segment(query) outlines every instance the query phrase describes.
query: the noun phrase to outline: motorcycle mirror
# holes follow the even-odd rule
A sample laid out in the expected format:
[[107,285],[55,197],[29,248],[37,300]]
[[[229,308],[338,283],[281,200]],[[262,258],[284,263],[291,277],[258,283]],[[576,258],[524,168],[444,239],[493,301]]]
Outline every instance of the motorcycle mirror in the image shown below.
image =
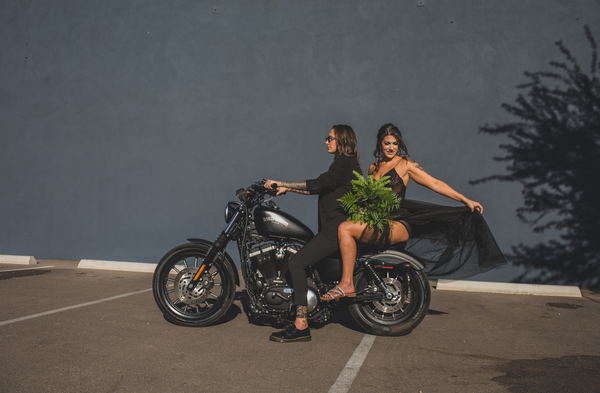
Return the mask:
[[246,190],[243,188],[241,188],[236,191],[237,198],[244,202],[245,194]]

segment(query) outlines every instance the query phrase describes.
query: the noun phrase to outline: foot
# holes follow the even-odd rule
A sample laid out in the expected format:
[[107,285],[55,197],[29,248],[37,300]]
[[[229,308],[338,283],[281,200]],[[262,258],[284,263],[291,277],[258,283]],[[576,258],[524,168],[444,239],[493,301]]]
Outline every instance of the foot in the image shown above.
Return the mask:
[[348,297],[354,297],[357,295],[353,292],[349,293],[345,293],[339,286],[340,285],[336,285],[336,287],[328,292],[320,298],[321,300],[325,301],[329,301],[341,298]]
[[299,330],[294,324],[290,324],[281,331],[271,334],[270,339],[272,341],[284,343],[287,342],[292,342],[311,341],[310,328]]

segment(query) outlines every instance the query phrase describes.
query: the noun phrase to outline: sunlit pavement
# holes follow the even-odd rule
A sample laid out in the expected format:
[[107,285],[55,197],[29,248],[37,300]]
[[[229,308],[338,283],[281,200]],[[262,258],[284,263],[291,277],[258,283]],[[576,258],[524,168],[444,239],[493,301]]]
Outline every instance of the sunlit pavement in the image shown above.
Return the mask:
[[[243,291],[239,287],[234,305],[217,325],[204,328],[185,328],[166,323],[155,304],[150,290],[152,274],[80,269],[74,261],[39,260],[34,270],[27,266],[0,265],[0,392],[169,392],[192,391],[265,392],[327,392],[333,387],[365,335],[345,310],[335,315],[330,322],[312,331],[312,342],[281,344],[268,341],[269,334],[279,327],[266,320],[250,323],[243,311]],[[421,325],[410,334],[402,337],[376,337],[347,392],[600,392],[600,292],[583,289],[581,298],[573,298],[438,291],[433,288],[430,312]]]

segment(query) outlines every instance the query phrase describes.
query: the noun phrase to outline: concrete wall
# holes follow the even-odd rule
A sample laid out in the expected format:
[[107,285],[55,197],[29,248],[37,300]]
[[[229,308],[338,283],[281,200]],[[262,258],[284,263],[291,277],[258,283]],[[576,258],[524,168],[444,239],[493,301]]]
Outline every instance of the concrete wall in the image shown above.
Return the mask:
[[[560,39],[587,66],[590,53],[582,25],[589,24],[599,38],[600,2],[593,0],[566,2],[559,0],[503,1],[425,0],[425,7],[417,7],[417,0],[404,1],[144,0],[77,1],[2,0],[0,23],[0,254],[22,254],[45,258],[157,261],[167,250],[191,237],[215,238],[224,225],[223,209],[236,190],[264,177],[285,180],[312,179],[325,170],[333,158],[326,153],[324,138],[335,123],[351,124],[357,133],[364,168],[371,162],[375,133],[381,124],[392,121],[403,129],[411,156],[429,172],[485,206],[485,216],[503,251],[522,240],[536,242],[541,238],[516,219],[514,211],[522,203],[518,185],[498,183],[470,186],[467,181],[503,171],[503,165],[493,162],[502,139],[476,133],[480,125],[513,121],[500,107],[501,102],[512,102],[517,95],[516,85],[525,81],[522,72],[548,69],[548,61],[563,59],[553,43]],[[278,204],[316,230],[316,197],[292,195],[277,199]],[[406,197],[441,203],[454,203],[412,183]]]

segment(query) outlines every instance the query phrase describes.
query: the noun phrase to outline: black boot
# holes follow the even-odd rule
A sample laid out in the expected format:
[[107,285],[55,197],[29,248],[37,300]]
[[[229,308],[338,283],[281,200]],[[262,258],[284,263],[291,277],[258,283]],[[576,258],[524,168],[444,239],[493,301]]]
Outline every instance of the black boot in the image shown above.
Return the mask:
[[295,324],[292,323],[286,327],[281,331],[271,334],[270,339],[272,341],[284,343],[286,342],[290,342],[311,341],[310,328],[300,330],[296,328]]

